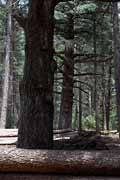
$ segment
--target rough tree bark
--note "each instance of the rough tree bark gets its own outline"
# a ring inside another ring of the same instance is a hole
[[[61,100],[60,114],[59,123],[59,128],[62,129],[71,128],[72,122],[72,114],[73,96],[73,91],[74,79],[73,81],[74,75],[74,57],[73,59],[74,51],[73,47],[74,31],[74,24],[73,17],[72,15],[68,17],[69,19],[68,36],[68,40],[66,40],[65,49],[65,58],[64,62],[63,79],[62,91]]]
[[[52,148],[53,140],[53,79],[54,71],[52,67],[53,57],[53,26],[54,8],[52,0],[35,0],[37,1],[30,0],[29,3],[29,7],[28,18],[20,20],[18,16],[18,20],[23,27],[24,27],[26,40],[26,45],[25,50],[26,56],[24,68],[24,74],[23,79],[20,84],[20,88],[21,108],[20,117],[18,125],[19,130],[18,133],[18,142],[17,147],[22,148],[35,148],[33,149],[42,148]],[[16,18],[17,20],[17,15]]]
[[[120,156],[119,152],[115,151],[93,151],[95,152],[87,151],[68,151],[62,151],[56,150],[58,151],[52,150],[27,150],[11,148],[4,148],[0,149],[0,172],[12,172],[23,173],[21,172],[28,173],[41,173],[50,174],[48,173],[59,174],[80,175],[93,175],[104,175],[102,176],[111,175],[120,175]]]

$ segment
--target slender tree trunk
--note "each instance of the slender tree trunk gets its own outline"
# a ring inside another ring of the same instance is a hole
[[[12,127],[16,127],[18,123],[20,111],[20,102],[19,87],[19,79],[18,81],[17,76],[15,68],[16,65],[15,65],[17,62],[17,60],[15,56],[16,46],[16,32],[15,23],[15,19],[12,19],[13,28],[12,29],[12,63],[13,61],[12,66],[12,70],[13,80],[12,84],[13,88],[12,99],[13,106],[12,107],[13,118],[12,125],[13,123]],[[13,0],[13,3],[16,3],[17,0]]]
[[[106,113],[106,109],[105,102],[106,104],[105,96],[103,96],[102,102],[102,106],[103,120],[103,130],[106,131],[107,131],[107,126]]]
[[[98,100],[97,87],[97,77],[95,74],[94,85],[94,110],[95,114],[96,128],[96,133],[99,133],[99,124],[98,109],[98,102],[97,98]],[[96,36],[96,32],[97,34],[96,29],[96,21],[94,18],[93,27],[93,31],[94,35],[93,39],[94,53],[95,56],[97,52],[97,48],[96,39],[97,41]],[[94,65],[94,72],[96,75],[97,71],[97,64],[96,55],[95,57],[94,62],[95,60]]]
[[[105,81],[103,84],[103,90],[102,94],[103,100],[102,104],[103,106],[103,129],[109,131],[109,127],[110,117],[110,105],[111,91],[111,64],[110,62],[109,69],[109,73],[108,77],[107,88],[105,88]]]
[[[80,134],[82,130],[82,94],[81,87],[81,83],[80,83],[79,96],[79,114],[78,118],[79,116],[78,121],[78,130]]]
[[[66,59],[64,63],[64,72],[63,79],[62,92],[61,103],[60,112],[59,127],[60,129],[71,128],[72,118],[72,113],[73,97],[73,82],[74,70],[73,53],[73,43],[70,42],[72,41],[68,41],[67,43],[66,41],[65,54],[65,59]]]
[[[89,108],[89,114],[92,115],[92,91],[90,87],[88,92],[89,94],[88,93],[89,98],[88,96],[89,100],[88,98]]]
[[[9,80],[9,85],[8,98],[7,113],[6,119],[6,123],[5,128],[10,128],[8,129],[12,128],[13,120],[13,115],[14,117],[13,110],[13,65],[12,60],[13,60],[11,55],[10,65],[10,69]],[[12,52],[12,47],[11,50]]]
[[[72,126],[75,130],[77,128],[78,116],[78,102],[76,102],[75,109],[75,116],[73,124],[72,122]]]
[[[103,62],[102,67],[102,115],[103,121],[102,128],[103,130],[107,130],[106,116],[106,113],[105,100],[106,88],[105,87],[106,83],[104,82],[106,81],[105,78],[104,73],[105,75],[105,65]]]
[[[15,122],[18,122],[18,113],[19,109],[18,111],[19,105],[17,103],[19,103],[19,99],[18,102],[16,100],[16,96],[20,97],[19,96],[19,91],[17,90],[19,86],[18,85],[16,78],[16,73],[14,68],[14,64],[16,64],[15,61],[15,40],[16,32],[14,24],[15,21],[12,17],[12,23],[11,40],[11,55],[10,68],[9,85],[8,102],[7,115],[6,124],[6,128],[15,128],[17,123]],[[13,1],[12,1],[13,3],[15,2]]]
[[[74,62],[73,53],[74,49],[73,46],[74,32],[74,27],[73,16],[70,16],[69,19],[68,36],[68,40],[66,40],[65,49],[65,58],[64,62],[63,79],[62,91],[61,100],[60,114],[59,123],[59,128],[62,129],[71,128],[72,122],[72,115],[73,97],[73,89],[74,79],[73,81],[74,75]]]
[[[116,93],[116,99],[117,111],[118,125],[118,130],[120,135],[120,35],[119,28],[118,13],[118,4],[119,3],[115,2],[113,4],[113,32],[114,48],[114,53],[115,69],[115,77]]]
[[[15,119],[14,123],[14,127],[17,127],[18,125],[19,116],[20,112],[20,102],[19,87],[19,82],[16,78],[16,74],[14,72],[13,85],[13,100],[14,104],[13,108],[14,118]]]
[[[58,111],[59,107],[59,103],[58,105],[59,99],[59,94],[56,93],[59,91],[59,89],[58,85],[57,80],[54,84],[54,91],[56,92],[54,95],[54,107],[55,105],[54,110],[54,129],[58,129],[59,115],[59,109]],[[58,74],[56,72],[55,77],[57,79]]]
[[[107,87],[107,95],[105,97],[105,108],[106,112],[105,110],[106,114],[106,127],[109,132],[109,128],[110,116],[110,108],[111,102],[110,104],[111,94],[111,72],[112,74],[111,69],[111,63],[110,61],[109,68],[108,82]]]
[[[17,147],[22,148],[42,149],[42,148],[46,149],[52,148],[53,142],[53,80],[54,72],[52,71],[51,64],[53,60],[53,25],[54,9],[52,0],[38,0],[34,1],[29,1],[29,9],[28,18],[25,25],[26,46],[25,51],[26,49],[26,58],[24,68],[24,74],[23,79],[20,84],[20,88],[21,108],[20,117],[18,125],[19,130],[18,135],[18,142]]]
[[[8,101],[9,84],[9,82],[10,68],[10,64],[11,48],[11,33],[12,29],[11,16],[11,11],[9,11],[7,15],[6,36],[5,55],[4,67],[5,67],[4,73],[3,88],[3,93],[2,104],[1,111],[0,124],[0,128],[5,128],[6,122],[7,113]],[[8,1],[8,7],[11,3],[11,0]]]

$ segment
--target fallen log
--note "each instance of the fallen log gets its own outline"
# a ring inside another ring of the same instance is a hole
[[[94,177],[92,176],[93,177],[89,176],[90,177],[83,176],[85,177],[78,176],[60,175],[50,175],[52,174],[48,175],[34,174],[17,174],[19,173],[15,174],[8,173],[6,174],[0,174],[0,178],[3,180],[120,180],[120,177],[97,177],[99,176],[95,177],[94,175]]]
[[[0,137],[14,137],[18,136],[18,129],[0,129]],[[72,132],[70,133],[74,132],[72,133],[76,132],[78,132],[73,130],[69,128],[67,129],[62,129],[54,130],[54,134],[62,134]]]
[[[119,151],[76,151],[54,150],[29,150],[13,148],[4,148],[0,149],[0,172],[7,172],[28,173],[57,174],[86,175],[84,176],[90,175],[94,176],[95,175],[120,175],[120,155]]]
[[[0,136],[0,145],[16,145],[17,139],[17,137],[5,137],[1,138]]]
[[[57,129],[53,131],[55,135],[56,134],[62,134],[72,132],[73,132],[75,131],[69,128],[67,129]]]
[[[0,129],[0,137],[17,137],[18,133],[18,129]]]

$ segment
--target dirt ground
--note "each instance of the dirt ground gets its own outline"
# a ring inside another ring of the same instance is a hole
[[[100,134],[96,134],[96,132],[94,131],[82,131],[79,135],[78,131],[70,130],[56,130],[58,131],[54,131],[54,149],[58,149],[73,150],[113,150],[120,150],[120,141],[119,134],[116,132],[118,131],[101,132]],[[2,130],[1,128],[0,133],[0,147],[12,147],[16,146],[17,139],[17,135],[18,133],[17,129],[8,129]]]
[[[70,132],[56,135],[55,143],[54,144],[54,148],[59,149],[68,149],[72,150],[76,149],[85,150],[120,150],[120,142],[119,133],[118,135],[117,131],[103,132],[99,133],[101,134],[96,134],[96,132],[94,131],[84,131],[80,134],[79,135],[77,131],[74,131]]]

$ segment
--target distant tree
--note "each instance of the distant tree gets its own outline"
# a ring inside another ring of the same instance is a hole
[[[11,59],[10,61],[11,55],[11,42],[12,26],[12,13],[10,9],[8,13],[7,12],[6,24],[6,28],[5,49],[4,67],[4,73],[3,86],[2,90],[3,88],[2,99],[1,111],[0,122],[0,128],[5,128],[6,123],[7,111],[8,105],[8,101],[9,85],[10,69],[10,63]],[[12,4],[12,0],[9,0],[6,5],[7,7],[11,5]]]
[[[73,15],[69,15],[68,18],[68,37],[65,44],[65,54],[63,76],[63,83],[62,87],[61,104],[60,111],[59,128],[62,129],[71,128],[72,126],[72,114],[73,98],[73,94],[74,76],[74,42],[73,44],[74,36],[74,17]]]
[[[116,98],[117,112],[118,126],[119,136],[120,134],[120,32],[119,27],[118,12],[118,4],[117,2],[113,2],[113,33],[114,49],[114,53],[115,69],[115,78],[116,94]]]

